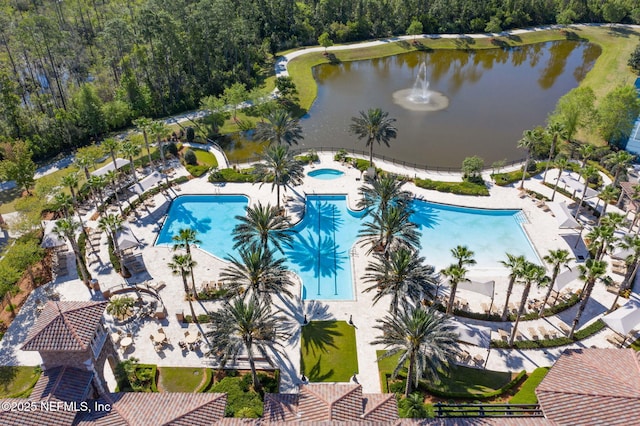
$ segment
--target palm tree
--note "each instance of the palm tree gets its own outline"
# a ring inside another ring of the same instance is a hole
[[[364,222],[358,234],[358,238],[363,238],[363,246],[370,246],[368,253],[375,251],[382,253],[387,258],[391,250],[399,248],[420,248],[419,234],[416,224],[409,220],[413,210],[396,205],[392,205],[382,212],[378,212],[371,214],[371,220]]]
[[[189,228],[181,228],[176,235],[172,236],[172,240],[174,243],[173,250],[182,249],[184,248],[187,254],[191,256],[190,245],[197,245],[203,242],[197,238],[197,231],[193,229]]]
[[[543,182],[545,182],[547,173],[553,157],[555,155],[555,151],[559,137],[563,140],[567,138],[567,133],[563,124],[559,122],[551,122],[546,129],[546,134],[551,137],[552,141],[550,149],[547,163],[543,177]]]
[[[373,166],[373,143],[376,142],[379,144],[384,143],[388,148],[390,140],[396,138],[397,134],[397,129],[394,125],[396,118],[388,118],[388,112],[384,112],[379,108],[373,108],[366,112],[360,111],[360,117],[352,117],[352,122],[350,126],[350,131],[359,137],[357,139],[366,139],[366,145],[370,150],[370,157],[369,161],[371,166]]]
[[[62,209],[64,217],[67,219],[69,218],[69,210],[73,205],[73,200],[71,196],[63,192],[59,192],[54,195],[54,199],[56,207],[56,210]]]
[[[603,159],[603,163],[609,167],[614,174],[613,186],[617,187],[621,176],[626,174],[628,168],[632,162],[634,160],[635,156],[627,151],[621,150],[608,155]]]
[[[110,298],[109,302],[106,308],[106,312],[119,320],[124,320],[130,315],[131,311],[135,304],[135,301],[132,297],[120,296]]]
[[[581,280],[585,281],[585,287],[582,296],[582,300],[580,304],[570,332],[568,336],[572,340],[581,316],[584,311],[589,300],[596,281],[603,278],[606,273],[607,264],[605,261],[592,259],[587,259],[584,265],[578,265]]]
[[[235,293],[240,294],[250,293],[254,296],[262,298],[269,302],[272,294],[282,294],[292,296],[288,288],[293,285],[288,273],[284,258],[276,259],[273,252],[267,248],[254,244],[248,247],[244,247],[239,250],[239,259],[230,255],[226,260],[232,264],[222,270],[220,277],[230,283]]]
[[[89,167],[93,166],[94,163],[93,160],[88,157],[76,155],[75,159],[74,160],[74,165],[84,172],[86,180],[88,181],[90,179],[91,175],[89,171]]]
[[[70,191],[72,199],[73,204],[75,205],[77,201],[76,194],[75,190],[78,188],[79,181],[77,173],[70,173],[62,177],[61,181],[62,185],[66,186]]]
[[[472,266],[476,264],[474,257],[475,253],[466,246],[459,245],[454,248],[450,250],[453,257],[457,260],[457,264],[459,267]]]
[[[121,217],[125,217],[122,207],[122,203],[119,196],[120,186],[119,187],[120,176],[117,170],[109,170],[105,175],[106,180],[110,182],[113,189],[114,194],[116,201],[117,206],[120,212]]]
[[[92,175],[88,181],[88,184],[91,189],[93,196],[96,209],[99,213],[101,212],[100,205],[100,201],[103,200],[102,194],[102,190],[106,185],[106,177],[103,175]]]
[[[281,108],[277,108],[268,112],[265,117],[266,121],[262,121],[257,123],[254,137],[259,140],[280,145],[284,142],[288,145],[296,144],[303,139],[302,129],[298,119],[292,117],[289,112]]]
[[[595,252],[594,258],[600,261],[606,252],[608,245],[615,241],[614,232],[615,228],[607,225],[599,225],[592,228],[592,230],[586,235],[586,239],[589,240],[588,249],[593,252]]]
[[[166,164],[165,160],[164,149],[162,142],[163,138],[166,137],[167,133],[169,132],[169,128],[161,121],[153,121],[150,125],[148,131],[156,140],[160,154],[163,170],[166,168]]]
[[[364,282],[374,284],[364,290],[364,292],[377,291],[373,299],[373,304],[377,303],[380,299],[386,296],[391,296],[390,313],[396,316],[399,306],[406,310],[409,304],[418,305],[420,299],[427,295],[433,295],[437,283],[434,277],[434,266],[426,265],[424,257],[420,257],[415,251],[403,248],[392,252],[389,258],[379,255],[375,256],[376,261],[370,263],[366,268],[367,273],[364,277]]]
[[[590,179],[598,175],[599,171],[596,167],[591,165],[588,165],[582,169],[580,173],[585,181],[584,186],[579,204],[576,210],[575,217],[577,219],[583,203],[589,183]]]
[[[516,256],[506,252],[507,260],[501,262],[504,266],[510,269],[509,280],[506,296],[504,308],[502,314],[501,321],[506,321],[508,316],[509,310],[509,303],[510,297],[512,293],[515,282],[522,276],[522,270],[526,260],[524,256]]]
[[[620,194],[620,190],[612,185],[608,185],[602,190],[598,196],[604,203],[603,208],[598,221],[599,225],[606,213],[608,205],[618,200]]]
[[[268,350],[279,352],[279,346],[277,329],[283,318],[274,314],[268,302],[252,297],[247,300],[243,298],[236,298],[230,302],[226,302],[223,308],[210,314],[211,322],[210,331],[206,333],[210,346],[210,352],[206,355],[218,357],[222,369],[229,363],[234,363],[241,352],[245,351],[250,366],[254,390],[260,391],[261,384],[257,375],[255,365],[256,351],[271,363]]]
[[[369,210],[376,210],[379,212],[384,212],[388,205],[408,206],[414,196],[411,192],[401,189],[407,181],[390,174],[386,174],[376,179],[367,176],[365,179],[365,184],[359,188],[359,193],[361,197],[357,204],[358,208]]]
[[[267,148],[263,155],[263,162],[256,164],[254,171],[258,180],[263,184],[267,182],[272,182],[272,189],[277,188],[277,207],[280,211],[280,186],[284,186],[286,191],[287,186],[300,184],[304,176],[303,167],[298,161],[296,161],[286,145],[275,145]]]
[[[120,151],[121,145],[119,141],[114,138],[107,138],[101,143],[101,147],[105,153],[110,155],[114,167],[114,171],[118,169],[116,161],[116,153]]]
[[[151,167],[153,164],[150,152],[150,148],[148,140],[148,133],[150,132],[152,121],[150,118],[144,117],[140,117],[132,122],[140,132],[142,132],[146,149],[148,154],[149,166]]]
[[[191,257],[189,254],[173,254],[172,261],[168,263],[168,265],[174,275],[180,275],[182,279],[185,293],[187,297],[193,319],[196,320],[196,316],[192,302],[193,297],[197,297],[197,292],[195,287],[195,283],[193,275],[193,268],[198,265]],[[193,289],[192,287],[191,295],[188,287],[187,278],[191,274]]]
[[[457,290],[457,286],[460,282],[469,281],[466,277],[467,271],[466,267],[461,267],[457,264],[453,264],[446,268],[441,271],[442,275],[448,278],[450,289],[450,294],[446,309],[446,314],[452,314],[455,299],[455,295]]]
[[[525,285],[522,295],[515,322],[508,342],[509,346],[512,346],[516,335],[519,322],[525,308],[531,287],[534,282],[540,285],[546,282],[548,279],[545,274],[546,270],[542,266],[526,261],[522,267],[521,278],[521,283]]]
[[[447,317],[431,309],[425,310],[418,306],[411,307],[397,315],[387,315],[382,319],[378,319],[375,327],[383,334],[372,341],[373,345],[384,345],[387,351],[378,358],[378,362],[382,360],[399,354],[398,360],[391,376],[395,378],[406,365],[408,369],[404,396],[407,397],[411,392],[413,384],[417,385],[419,378],[426,377],[437,382],[440,374],[448,371],[459,352],[456,341],[458,337]]]
[[[546,305],[553,290],[553,286],[562,267],[568,268],[570,271],[569,262],[573,260],[570,256],[569,251],[562,249],[555,250],[551,249],[546,256],[543,257],[543,260],[552,266],[552,275],[541,307],[539,311],[539,316],[543,317],[544,310]]]
[[[122,143],[121,148],[121,152],[129,159],[131,174],[135,181],[138,182],[138,179],[136,175],[135,170],[134,157],[141,153],[141,149],[139,145],[128,139]]]
[[[246,216],[236,216],[235,219],[239,222],[235,227],[233,232],[235,244],[233,248],[235,249],[242,246],[248,246],[252,244],[257,244],[261,246],[263,250],[268,248],[269,242],[276,249],[283,254],[282,241],[289,247],[293,241],[291,224],[288,218],[279,214],[278,208],[269,204],[263,206],[259,201],[256,206],[246,208]]]
[[[525,162],[523,168],[523,173],[519,189],[524,189],[524,181],[526,177],[528,167],[531,156],[531,152],[540,142],[542,138],[542,134],[540,129],[537,128],[533,130],[526,130],[523,132],[523,136],[518,142],[518,147],[521,148],[526,149],[527,152]]]
[[[578,151],[577,149],[579,155],[582,159],[581,169],[585,168],[587,164],[587,162],[591,156],[593,156],[595,152],[596,151],[594,146],[590,144],[583,144],[578,147]]]
[[[61,219],[56,222],[52,232],[61,238],[69,241],[79,266],[80,271],[84,284],[89,287],[90,276],[88,272],[86,264],[78,245],[75,235],[80,225],[72,219]]]
[[[559,169],[559,172],[554,186],[554,190],[552,194],[551,200],[553,201],[554,200],[558,185],[563,172],[567,167],[569,163],[569,162],[565,157],[559,156],[556,160],[554,164],[555,167]]]
[[[123,229],[122,225],[123,221],[121,218],[114,214],[109,214],[101,218],[100,218],[98,227],[102,232],[106,232],[111,239],[113,245],[114,253],[118,259],[122,260],[122,254],[120,250],[117,237],[117,233]]]
[[[627,234],[620,240],[618,244],[621,249],[631,251],[631,253],[625,260],[626,264],[628,265],[627,272],[620,286],[621,291],[631,288],[640,265],[640,236],[636,235]]]

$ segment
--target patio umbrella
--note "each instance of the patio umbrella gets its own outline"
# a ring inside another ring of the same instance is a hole
[[[603,322],[611,329],[625,336],[640,325],[640,301],[636,299],[630,299],[627,303],[613,312],[602,317]]]

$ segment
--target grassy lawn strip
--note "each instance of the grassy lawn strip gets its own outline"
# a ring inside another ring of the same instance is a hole
[[[160,385],[165,392],[195,392],[200,386],[206,375],[204,368],[174,367],[158,367]]]
[[[210,152],[205,150],[197,149],[192,149],[196,155],[197,160],[198,164],[205,165],[209,167],[217,167],[218,163],[216,157]]]
[[[301,369],[311,382],[348,382],[354,373],[358,371],[358,366],[355,333],[355,329],[344,321],[313,321],[302,328],[301,363]]]
[[[28,397],[30,394],[33,387],[42,373],[39,367],[14,366],[0,366],[0,398],[9,398]]]
[[[439,395],[440,396],[454,398],[484,398],[492,395],[501,390],[514,381],[518,375],[514,373],[485,370],[461,366],[458,366],[451,371],[450,376],[442,376],[439,384],[423,381],[420,382],[419,390]],[[387,387],[387,379],[392,373],[398,359],[399,355],[384,359],[378,362],[378,367],[381,378],[381,383],[383,392],[395,391],[395,387],[401,386],[397,382]],[[381,350],[376,352],[377,358],[385,352]],[[398,377],[404,379],[402,371]],[[402,391],[404,388],[404,383],[402,383]]]
[[[509,403],[516,404],[536,404],[538,401],[535,392],[535,390],[540,383],[549,371],[550,367],[541,367],[534,370],[528,377],[520,389],[509,401]]]

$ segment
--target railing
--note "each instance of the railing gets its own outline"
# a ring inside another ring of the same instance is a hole
[[[436,417],[523,417],[527,416],[534,417],[543,417],[543,412],[538,404],[450,404],[436,403],[434,406]]]
[[[461,173],[461,167],[445,167],[421,164],[398,160],[393,157],[374,155],[374,160],[390,163],[397,166],[414,169],[418,171],[445,173]],[[292,155],[299,155],[311,152],[336,153],[342,149],[331,147],[319,147],[317,148],[291,149]],[[524,163],[525,159],[519,159],[504,164],[499,167],[485,167],[484,172],[507,168]],[[345,149],[348,156],[358,155],[368,160],[369,156],[369,152],[363,150]],[[239,161],[233,161],[233,164],[239,165],[258,162],[263,159],[259,156],[253,156]]]

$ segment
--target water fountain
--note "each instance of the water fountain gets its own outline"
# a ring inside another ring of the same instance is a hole
[[[393,94],[394,102],[406,109],[416,111],[437,111],[447,108],[449,101],[445,95],[436,91],[429,90],[429,82],[427,78],[427,71],[426,62],[422,62],[419,68],[413,87],[410,89],[405,89],[397,91]]]

